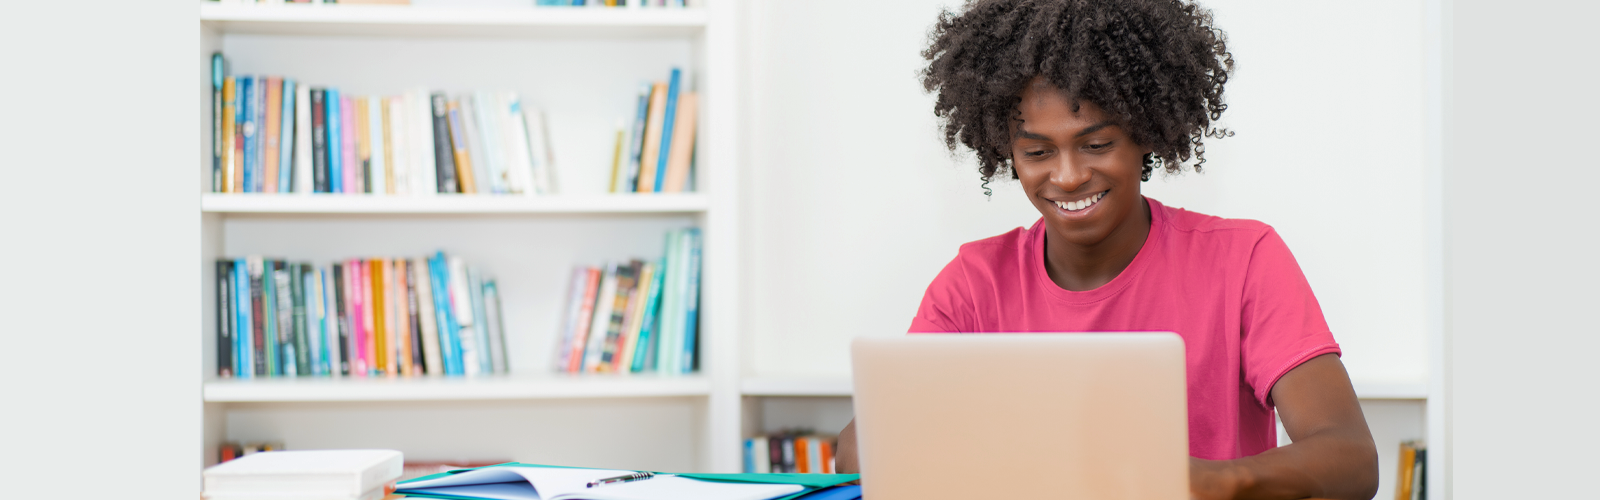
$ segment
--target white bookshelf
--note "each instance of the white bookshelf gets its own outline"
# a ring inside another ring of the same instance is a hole
[[[707,212],[711,200],[703,194],[618,195],[487,196],[457,195],[407,196],[241,194],[207,194],[201,197],[201,210],[208,213],[231,214],[293,214],[316,215],[371,214],[449,214],[462,215],[485,214],[695,214]]]
[[[204,401],[212,403],[329,402],[387,401],[459,401],[670,397],[704,397],[710,393],[710,385],[705,378],[696,376],[611,376],[579,377],[511,375],[479,378],[458,378],[430,377],[418,379],[398,378],[308,378],[211,381],[204,385]]]
[[[312,36],[456,37],[524,37],[547,38],[593,37],[686,37],[699,35],[708,25],[709,14],[702,8],[637,8],[633,9],[418,7],[378,6],[208,4],[201,4],[200,20],[216,29],[238,34]]]
[[[740,467],[737,344],[737,138],[736,1],[708,0],[687,9],[472,8],[199,3],[201,46],[196,61],[202,140],[197,161],[204,305],[203,352],[204,463],[214,463],[216,446],[223,441],[275,440],[293,448],[395,447],[418,459],[504,459],[659,470],[735,472]],[[230,73],[284,75],[310,86],[335,86],[355,95],[394,95],[416,86],[445,91],[513,90],[546,113],[560,194],[544,196],[436,195],[210,194],[210,55],[216,50],[229,57]],[[215,379],[215,259],[263,254],[322,264],[339,257],[424,255],[438,249],[460,256],[500,281],[512,375],[487,377]],[[564,376],[548,372],[570,266],[626,258],[656,258],[666,230],[697,226],[704,232],[700,321],[700,371],[692,375]],[[664,79],[670,67],[682,67],[687,87],[701,93],[693,192],[678,194],[607,194],[597,181],[607,177],[615,123],[630,117],[639,81]],[[410,431],[441,425],[452,428],[449,437]]]

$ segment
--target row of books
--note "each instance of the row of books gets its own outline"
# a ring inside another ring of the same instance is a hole
[[[275,76],[230,76],[222,53],[212,58],[212,191],[222,193],[322,193],[408,195],[447,193],[480,194],[554,194],[553,161],[541,112],[524,106],[515,92],[472,91],[450,95],[416,88],[396,96],[353,96],[333,87],[311,87],[293,79]]]
[[[698,308],[700,284],[701,237],[698,228],[670,231],[666,236],[664,255],[655,263],[638,260],[606,263],[603,267],[579,267],[574,270],[569,286],[568,305],[557,348],[556,371],[568,373],[692,373],[697,367],[698,331]]]
[[[697,92],[687,91],[681,69],[673,68],[667,81],[643,82],[635,99],[636,109],[630,125],[619,125],[616,135],[610,179],[610,192],[680,192],[692,190],[688,184],[692,166],[699,105]]]
[[[1400,444],[1400,449],[1395,489],[1395,500],[1425,500],[1427,496],[1426,484],[1427,460],[1427,450],[1423,441],[1419,440],[1405,441]]]
[[[439,252],[429,258],[355,259],[324,265],[249,257],[216,261],[217,304],[217,373],[220,378],[327,376],[398,376],[507,374],[508,368],[498,285],[458,258]]]
[[[743,470],[747,473],[835,473],[834,450],[837,444],[837,437],[818,435],[806,430],[787,430],[745,440]]]

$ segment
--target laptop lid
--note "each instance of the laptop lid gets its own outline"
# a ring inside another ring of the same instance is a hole
[[[1144,499],[1188,499],[1188,445],[1184,345],[1174,333],[1025,334],[947,334],[855,339],[852,346],[854,408],[864,497],[874,500],[1029,498]]]

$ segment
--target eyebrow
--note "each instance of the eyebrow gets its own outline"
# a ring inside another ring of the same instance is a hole
[[[1075,139],[1101,130],[1116,124],[1110,121],[1103,121],[1085,128],[1074,135]],[[1018,130],[1018,137],[1033,140],[1050,140],[1045,136],[1033,133],[1019,127]]]

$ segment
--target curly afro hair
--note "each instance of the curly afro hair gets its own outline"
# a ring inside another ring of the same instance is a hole
[[[1212,12],[1185,0],[970,0],[959,13],[944,12],[930,34],[930,45],[921,54],[929,63],[920,75],[925,90],[936,94],[935,115],[940,119],[946,146],[953,152],[962,144],[976,152],[985,188],[994,175],[1011,169],[1012,121],[1018,119],[1019,94],[1037,76],[1077,99],[1092,101],[1123,127],[1133,141],[1154,151],[1145,157],[1143,180],[1148,180],[1155,167],[1177,174],[1186,160],[1195,159],[1192,168],[1198,173],[1205,161],[1203,138],[1232,135],[1228,131],[1209,128],[1227,107],[1222,101],[1224,86],[1234,65],[1227,48],[1225,33],[1212,26]]]

